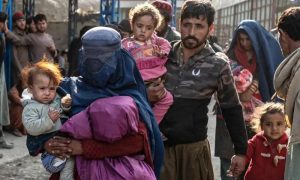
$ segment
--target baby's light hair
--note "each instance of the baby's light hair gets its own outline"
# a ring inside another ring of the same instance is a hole
[[[152,5],[147,2],[144,2],[146,3],[136,5],[135,7],[130,10],[129,14],[129,18],[131,26],[133,26],[134,22],[139,18],[143,16],[147,15],[151,16],[154,20],[154,25],[155,29],[160,26],[162,19],[161,15],[159,11],[156,7]]]
[[[39,74],[45,75],[51,79],[49,80],[52,80],[54,85],[57,86],[59,85],[62,79],[62,75],[59,69],[59,65],[51,62],[48,59],[44,58],[42,59],[34,65],[25,67],[22,72],[23,79],[25,80],[27,86],[32,86],[34,82],[34,78]]]
[[[264,104],[255,108],[252,119],[250,125],[251,123],[251,128],[257,133],[261,131],[261,128],[266,116],[270,114],[274,114],[278,113],[282,115],[285,119],[286,124],[287,123],[284,112],[284,108],[283,104],[280,103],[268,102]]]

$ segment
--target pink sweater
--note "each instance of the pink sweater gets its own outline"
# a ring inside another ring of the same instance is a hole
[[[140,42],[136,41],[133,37],[126,38],[122,40],[122,45],[125,49],[129,51],[136,61],[138,69],[139,69],[144,81],[155,79],[160,77],[166,73],[166,69],[165,64],[167,60],[167,55],[169,54],[171,47],[169,42],[163,38],[157,36],[157,35],[153,34],[150,40],[146,42]],[[158,47],[160,50],[161,57],[156,56],[153,52],[153,51],[155,47]]]

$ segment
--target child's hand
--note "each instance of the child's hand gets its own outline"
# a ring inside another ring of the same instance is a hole
[[[52,108],[50,108],[48,112],[48,114],[50,118],[54,123],[59,119],[60,115],[60,111]]]
[[[68,94],[61,99],[61,103],[63,107],[68,108],[70,107],[72,103],[72,99],[70,95],[71,94]]]
[[[160,57],[164,57],[165,55],[160,49],[157,45],[153,45],[153,55]]]

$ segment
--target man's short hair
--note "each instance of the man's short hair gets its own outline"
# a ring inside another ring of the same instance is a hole
[[[201,16],[203,17],[208,20],[207,21],[209,26],[214,22],[215,10],[215,8],[214,8],[209,0],[188,0],[184,2],[184,3],[181,10],[181,21],[187,18],[198,18],[198,20]]]
[[[3,12],[0,12],[0,22],[4,23],[7,19],[7,14]]]
[[[288,34],[290,38],[296,41],[300,40],[300,7],[292,7],[285,10],[280,17],[277,25],[278,29],[281,29]]]
[[[44,20],[47,21],[47,19],[45,15],[43,14],[37,14],[34,18],[35,25],[36,24],[39,22]]]

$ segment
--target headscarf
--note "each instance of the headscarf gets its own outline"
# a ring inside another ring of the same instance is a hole
[[[158,126],[156,122],[147,98],[146,89],[141,76],[131,55],[121,47],[121,38],[118,32],[108,27],[95,27],[85,33],[82,38],[82,48],[80,51],[80,70],[81,76],[77,78],[73,77],[64,79],[61,85],[72,96],[72,107],[71,111],[72,115],[76,114],[80,112],[97,99],[115,96],[129,96],[133,98],[138,107],[140,117],[147,127],[151,150],[154,163],[154,170],[157,177],[159,177],[160,170],[163,160],[163,145]]]
[[[264,102],[270,100],[272,95],[274,94],[273,81],[273,76],[277,67],[284,58],[279,44],[272,34],[269,32],[262,26],[257,22],[253,20],[243,20],[238,26],[236,30],[234,31],[233,38],[232,42],[228,51],[232,50],[236,47],[238,39],[237,35],[240,30],[244,30],[248,34],[255,52],[256,62],[258,66],[259,80],[259,90],[261,95]]]

